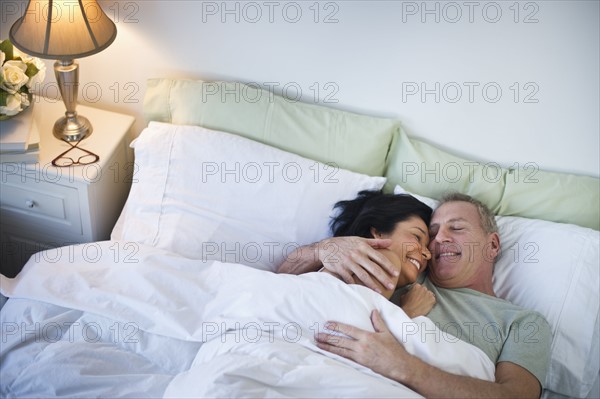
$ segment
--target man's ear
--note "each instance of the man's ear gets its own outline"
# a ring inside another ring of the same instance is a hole
[[[500,245],[500,241],[499,234],[496,232],[490,234],[489,240],[490,256],[493,260],[494,259],[499,255],[501,247]]]

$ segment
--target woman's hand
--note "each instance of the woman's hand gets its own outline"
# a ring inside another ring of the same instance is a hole
[[[375,249],[386,248],[392,243],[390,239],[369,239],[358,237],[332,237],[318,243],[318,258],[325,268],[336,275],[349,285],[358,282],[380,293],[384,292],[383,287],[393,290],[396,286],[391,276],[399,276],[399,271],[386,256]]]
[[[415,283],[410,290],[399,298],[399,304],[406,314],[411,318],[427,315],[436,303],[436,299],[434,294],[430,290],[423,286]]]

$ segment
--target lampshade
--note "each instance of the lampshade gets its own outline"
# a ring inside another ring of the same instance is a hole
[[[58,59],[53,66],[61,95],[66,108],[65,115],[56,121],[53,130],[54,137],[67,142],[77,142],[69,150],[60,155],[51,163],[55,166],[69,166],[59,164],[59,160],[63,159],[66,153],[77,147],[79,142],[92,134],[93,129],[89,120],[76,112],[79,78],[79,66],[73,59],[92,55],[103,50],[111,44],[116,37],[116,26],[106,15],[95,0],[29,0],[24,15],[14,23],[10,30],[9,37],[14,46],[25,53],[42,58]],[[89,151],[83,150],[94,156],[94,162],[99,158]],[[75,164],[83,163],[69,159]]]
[[[48,59],[71,59],[85,57],[102,51],[112,43],[116,36],[116,26],[107,16],[95,0],[30,0],[23,16],[11,27],[9,36],[12,43],[20,50],[31,55]]]

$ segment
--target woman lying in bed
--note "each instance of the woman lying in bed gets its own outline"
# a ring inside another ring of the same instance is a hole
[[[384,194],[380,191],[361,191],[356,199],[338,202],[335,207],[339,212],[331,221],[333,236],[356,236],[366,238],[389,239],[392,245],[377,250],[390,261],[395,271],[390,277],[394,286],[386,287],[381,286],[379,292],[390,300],[396,288],[404,287],[415,282],[419,273],[424,271],[431,256],[428,246],[429,239],[428,226],[432,212],[431,208],[409,195]],[[410,291],[399,298],[398,303],[410,317],[414,317],[427,314],[436,302],[433,294],[423,286],[416,284]],[[349,283],[362,284],[361,280],[354,275],[342,276],[324,266],[321,271],[329,273]],[[330,247],[331,255],[335,254],[336,248]]]

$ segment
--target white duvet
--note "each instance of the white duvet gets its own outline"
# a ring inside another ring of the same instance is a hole
[[[235,264],[192,260],[158,249],[137,245],[134,256],[121,256],[117,250],[133,244],[110,241],[91,244],[81,245],[61,249],[64,256],[33,257],[16,279],[0,278],[0,292],[10,298],[1,310],[2,338],[0,371],[2,375],[0,393],[1,397],[50,396],[291,397],[420,397],[415,392],[364,367],[316,348],[313,337],[330,319],[372,330],[370,316],[372,309],[379,309],[388,326],[409,352],[446,371],[493,381],[494,365],[482,351],[438,330],[428,318],[409,319],[402,310],[367,288],[343,283],[325,273],[310,273],[302,276],[280,275]]]

